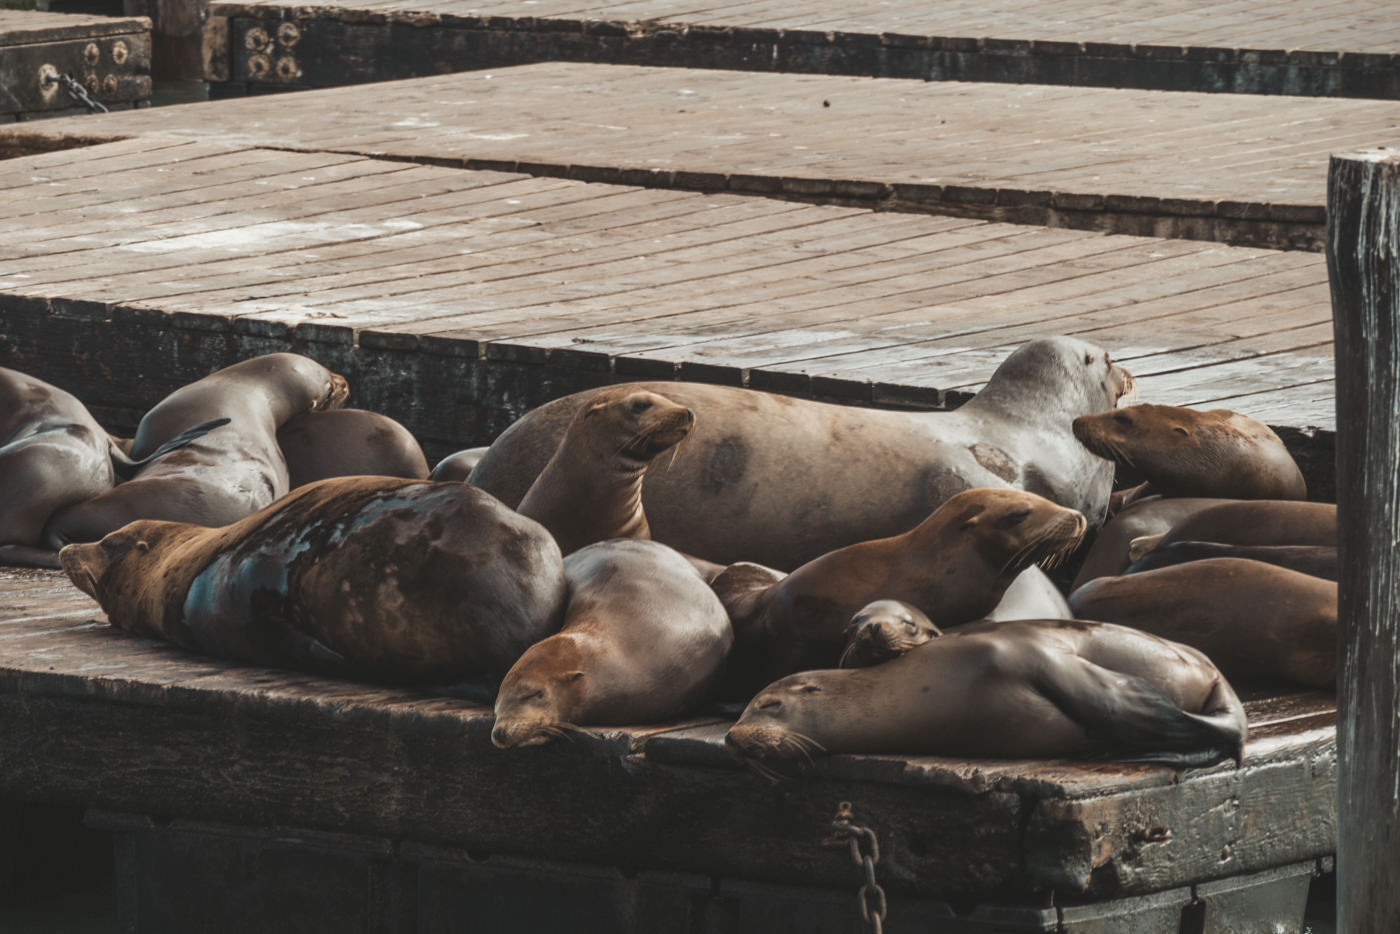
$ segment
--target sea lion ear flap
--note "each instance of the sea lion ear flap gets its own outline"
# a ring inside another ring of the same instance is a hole
[[[1177,434],[1184,436],[1189,437],[1189,432],[1186,428],[1179,426],[1173,426],[1172,431]]]
[[[608,403],[602,402],[595,402],[587,408],[583,414],[583,418],[588,418],[597,414],[605,408]]]
[[[571,682],[580,680],[585,676],[585,672],[581,670],[575,670],[564,673],[564,680]]]
[[[142,553],[148,553],[150,549],[149,543],[143,540],[138,540],[135,545],[136,550]]]

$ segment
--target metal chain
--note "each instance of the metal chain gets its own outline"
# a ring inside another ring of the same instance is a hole
[[[825,845],[832,846],[848,845],[853,863],[863,871],[863,883],[858,892],[858,901],[862,919],[869,925],[875,934],[882,934],[883,924],[887,910],[886,895],[875,879],[875,869],[880,859],[878,840],[872,828],[855,823],[851,801],[841,801],[832,824],[834,835],[822,841]]]
[[[81,103],[87,107],[89,111],[94,113],[98,112],[107,113],[108,109],[101,103],[93,99],[84,86],[67,74],[46,73],[43,79],[43,85],[47,87],[56,83],[60,84],[72,99]]]

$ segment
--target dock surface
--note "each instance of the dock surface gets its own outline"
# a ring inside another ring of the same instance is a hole
[[[1400,102],[1338,100],[896,80],[550,63],[515,68],[110,115],[32,132],[188,138],[307,151],[328,151],[609,182],[713,191],[726,190],[1154,236],[1179,236],[1249,245],[1321,249],[1328,153],[1371,145],[1400,133]]]
[[[1180,0],[1116,8],[1079,0],[926,3],[918,0],[818,3],[807,0],[581,2],[534,0],[526,4],[493,0],[323,0],[309,5],[278,0],[227,0],[213,3],[207,45],[227,50],[210,77],[253,85],[332,85],[549,60],[564,60],[922,78],[1261,93],[1381,97],[1400,97],[1395,61],[1400,51],[1400,26],[1385,0],[1307,4],[1294,0],[1268,5]]]
[[[433,692],[352,683],[201,658],[109,627],[99,608],[58,572],[0,570],[0,794],[25,799],[38,795],[175,821],[218,821],[250,827],[360,834],[487,853],[855,890],[847,853],[822,846],[836,801],[851,800],[880,827],[884,884],[897,896],[1033,902],[1039,893],[1058,892],[1057,905],[1170,891],[1178,913],[1197,883],[1318,859],[1332,850],[1336,702],[1323,694],[1281,694],[1247,701],[1251,732],[1242,769],[1230,763],[1182,772],[1160,766],[1060,761],[964,760],[925,756],[834,756],[804,768],[779,787],[745,770],[721,746],[727,719],[705,715],[669,725],[601,729],[592,737],[536,749],[498,750],[490,745],[491,708]]]
[[[289,348],[294,340],[320,341],[337,353],[374,349],[413,358],[446,353],[472,363],[570,369],[591,379],[688,378],[863,402],[939,406],[975,390],[1014,347],[1039,335],[1073,334],[1102,345],[1137,376],[1142,401],[1229,407],[1280,425],[1329,427],[1333,421],[1331,328],[1324,259],[1318,254],[1114,235],[739,196],[651,189],[431,166],[336,152],[292,152],[176,138],[150,137],[0,161],[0,184],[15,195],[0,207],[0,305],[13,367],[74,380],[84,371],[152,394],[209,365],[191,349],[197,338],[224,355]],[[470,403],[469,386],[444,396],[383,388],[385,410],[428,438],[443,438]],[[143,326],[187,343],[180,361],[154,366]],[[144,361],[140,383],[123,360]]]

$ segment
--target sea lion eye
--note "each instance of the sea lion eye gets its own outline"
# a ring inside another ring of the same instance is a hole
[[[633,414],[640,414],[652,407],[652,402],[648,400],[637,400],[632,403],[630,408]]]
[[[522,697],[522,700],[528,701],[542,698],[544,695],[543,689],[538,689],[530,692]]]
[[[1003,528],[1007,528],[1018,525],[1026,520],[1031,513],[1031,509],[1021,509],[1009,514],[1003,518],[999,524]]]
[[[818,693],[822,690],[820,686],[812,684],[801,685],[800,692],[806,694]]]
[[[1173,426],[1173,430],[1174,432],[1183,436],[1189,436],[1189,432],[1183,427],[1179,426]]]
[[[1124,412],[1118,411],[1113,416],[1113,421],[1118,424],[1123,425],[1130,425],[1132,421],[1131,416]]]
[[[149,544],[143,540],[138,540],[135,544],[136,550],[142,553],[148,553],[150,549]]]
[[[1093,363],[1095,358],[1092,353],[1086,353],[1084,363],[1088,365]]]

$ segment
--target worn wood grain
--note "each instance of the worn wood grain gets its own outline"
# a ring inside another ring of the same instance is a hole
[[[1375,149],[1334,155],[1329,174],[1329,216],[1327,254],[1335,329],[1338,421],[1339,631],[1338,930],[1377,931],[1400,928],[1400,893],[1394,883],[1400,871],[1400,608],[1397,603],[1400,561],[1396,548],[1400,501],[1396,488],[1400,442],[1400,204],[1400,149]]]
[[[643,67],[606,67],[553,62],[286,96],[256,97],[106,116],[81,122],[81,132],[188,138],[362,155],[649,187],[740,191],[781,197],[1146,235],[1320,250],[1325,203],[1324,169],[1329,151],[1368,143],[1400,128],[1400,103],[1094,89],[865,79]],[[7,130],[59,139],[76,124]],[[1207,135],[1187,151],[1174,141]]]

